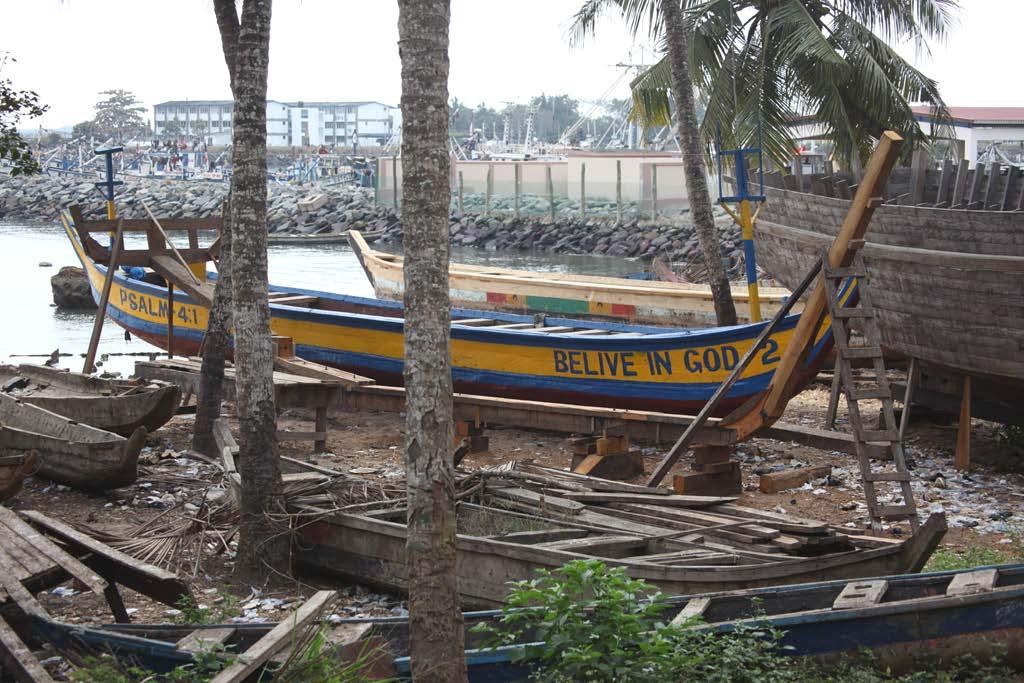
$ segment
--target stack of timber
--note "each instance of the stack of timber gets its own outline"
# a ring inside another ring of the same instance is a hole
[[[917,360],[919,370],[913,392],[914,401],[955,415],[964,399],[975,416],[1009,423],[1024,424],[1024,413],[1018,400],[1024,384],[1024,181],[1019,168],[979,164],[972,170],[965,161],[955,167],[946,161],[940,169],[929,169],[918,157],[914,167],[900,176],[904,184],[891,185],[875,213],[862,254],[872,283],[873,297],[884,349]],[[758,264],[783,284],[791,287],[816,260],[840,228],[852,195],[850,182],[838,176],[813,177],[801,192],[795,176],[765,175],[767,201],[757,223],[755,239]]]
[[[137,427],[129,438],[89,426],[0,392],[0,457],[14,456],[34,452],[39,459],[35,474],[62,484],[86,490],[102,490],[126,486],[136,480],[139,454],[148,434],[145,427]]]
[[[1009,664],[1019,668],[1024,661],[1024,565],[1003,566],[918,575],[902,575],[801,584],[782,588],[767,588],[672,597],[657,621],[687,622],[700,616],[704,623],[692,627],[722,633],[768,625],[782,632],[781,655],[826,659],[841,654],[857,655],[867,650],[896,674],[918,669],[923,658],[941,664],[968,653],[981,660],[993,655],[1003,656]],[[253,650],[254,643],[270,637],[278,623],[188,625],[184,624],[108,624],[98,628],[74,626],[50,620],[33,619],[36,628],[61,650],[70,645],[144,663],[149,668],[161,672],[185,663],[203,664],[194,651],[196,642],[221,642],[231,652]],[[325,630],[328,646],[341,643],[340,656],[375,653],[373,668],[362,671],[368,680],[377,680],[376,676],[410,678],[409,623],[404,617],[344,619]],[[483,649],[486,636],[472,631],[479,624],[494,625],[504,617],[501,611],[464,612],[467,670],[470,683],[529,680],[536,677],[533,647],[542,648],[544,644],[525,642],[494,649]]]
[[[0,365],[0,391],[27,403],[64,416],[74,421],[128,437],[141,426],[151,433],[163,426],[175,413],[181,401],[181,393],[178,387],[164,383],[102,378],[43,366],[23,364],[18,366]]]
[[[49,615],[33,594],[72,579],[84,589],[104,597],[116,622],[130,621],[117,584],[128,587],[163,603],[172,606],[190,595],[188,587],[174,575],[125,555],[40,512],[29,511],[19,514],[0,505],[0,668],[19,682],[45,683],[52,680],[30,648],[39,644],[38,635],[30,625],[33,619],[47,620]]]
[[[458,572],[460,594],[465,605],[500,605],[506,598],[508,582],[532,577],[537,569],[554,569],[575,558],[600,558],[673,594],[681,594],[920,570],[947,528],[943,515],[934,515],[906,540],[864,536],[820,522],[736,505],[733,498],[677,495],[663,489],[594,478],[523,462],[461,475],[458,485]],[[405,518],[404,498],[354,506],[292,505],[298,516],[296,562],[305,567],[398,591],[406,589]]]
[[[700,284],[528,271],[452,263],[449,270],[450,298],[454,305],[495,310],[581,316],[672,326],[710,326],[716,323],[712,294],[708,286]],[[374,289],[376,297],[401,301],[404,293],[403,257],[370,249],[359,231],[349,230],[348,240]],[[776,287],[765,287],[759,291],[763,315],[773,316],[788,296],[788,290]],[[738,318],[743,322],[751,322],[748,292],[746,286],[733,286],[732,293]]]

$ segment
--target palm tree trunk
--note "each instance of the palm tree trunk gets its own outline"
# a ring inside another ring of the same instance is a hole
[[[203,343],[199,388],[192,443],[193,449],[219,459],[220,455],[216,450],[213,435],[213,422],[220,417],[221,403],[223,399],[223,385],[225,362],[231,325],[231,236],[230,203],[225,203],[220,239],[218,277]]]
[[[399,0],[399,47],[402,69],[402,135],[405,310],[406,453],[408,501],[407,563],[409,576],[410,650],[414,678],[418,681],[466,681],[464,641],[456,575],[456,527],[452,457],[452,382],[450,366],[450,306],[448,290],[449,237],[448,230],[450,161],[448,151],[448,32],[450,16],[450,0]]]
[[[731,289],[721,257],[721,249],[716,228],[701,146],[701,140],[694,101],[694,89],[689,69],[689,47],[680,7],[680,0],[659,0],[664,21],[672,81],[672,92],[676,107],[676,112],[689,206],[708,274],[708,283],[711,288],[718,325],[734,325],[738,321],[731,295]]]
[[[266,161],[266,98],[268,71],[271,0],[244,0],[239,28],[236,59],[233,125],[233,171],[231,179],[232,287],[236,377],[236,400],[241,429],[239,466],[242,482],[241,519],[236,571],[250,581],[264,581],[276,572],[288,572],[290,539],[281,499],[281,477],[276,438],[276,416],[273,380],[273,361],[268,294],[266,206],[267,188]]]

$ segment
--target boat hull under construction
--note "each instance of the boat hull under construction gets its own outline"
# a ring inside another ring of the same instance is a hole
[[[940,409],[957,412],[963,376],[972,376],[972,413],[978,417],[1019,424],[1024,423],[1019,397],[1024,387],[1024,216],[1020,211],[991,211],[887,205],[878,208],[863,253],[883,345],[889,351],[919,360],[921,371],[914,398]],[[839,229],[849,201],[767,187],[768,201],[757,226],[756,243],[758,263],[785,285],[793,286],[820,256]]]
[[[453,304],[492,310],[582,316],[668,326],[710,326],[716,323],[713,299],[709,286],[696,284],[528,271],[452,263],[449,270],[449,293]],[[371,249],[358,231],[349,230],[348,239],[378,298],[401,301],[404,293],[403,262],[401,257]],[[767,287],[759,291],[762,315],[771,318],[785,302],[789,292],[783,288]],[[732,287],[732,295],[739,321],[750,322],[749,291],[745,285]]]
[[[745,354],[767,323],[697,330],[672,329],[549,317],[539,322],[532,316],[454,308],[451,341],[452,374],[457,392],[564,403],[692,414],[703,406]],[[271,327],[275,334],[292,338],[296,356],[353,372],[386,384],[401,384],[403,365],[403,328],[401,303],[271,286]],[[111,284],[107,315],[131,333],[159,347],[168,348],[168,291],[165,286],[130,278],[118,270]],[[792,335],[799,316],[791,315],[780,322],[717,409],[722,415],[766,389]],[[173,342],[175,354],[197,354],[207,324],[208,308],[176,287],[173,302]],[[108,269],[90,258],[70,214],[63,214],[65,229],[87,274],[95,298],[99,299]],[[819,326],[806,361],[796,370],[803,383],[813,376],[832,342],[828,321]]]

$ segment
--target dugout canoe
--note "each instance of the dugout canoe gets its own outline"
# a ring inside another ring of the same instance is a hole
[[[676,595],[920,571],[946,531],[945,517],[935,514],[902,540],[872,538],[819,521],[735,505],[733,498],[669,495],[665,490],[598,479],[530,463],[515,461],[456,478],[458,528],[456,572],[459,592],[465,606],[501,605],[506,599],[510,581],[532,578],[537,570],[557,568],[574,559],[598,558],[656,586],[665,593]],[[404,498],[350,511],[332,511],[297,504],[295,562],[314,573],[332,574],[398,592],[407,590],[406,511]]]
[[[31,451],[27,453],[8,455],[0,455],[0,503],[14,496],[21,488],[22,483],[25,478],[35,473],[38,460],[36,454]]]
[[[704,329],[677,329],[610,322],[548,317],[454,308],[451,332],[452,371],[456,392],[575,404],[693,414],[703,406],[768,323]],[[275,334],[292,338],[296,356],[365,376],[384,384],[401,385],[403,364],[403,306],[398,302],[270,286],[271,327]],[[166,350],[168,343],[168,288],[156,283],[134,279],[119,270],[114,275],[106,314],[130,333]],[[779,323],[716,412],[721,416],[767,388],[800,316],[792,314]],[[175,354],[197,355],[207,322],[208,307],[176,287],[173,310],[173,337]],[[79,233],[70,213],[61,214],[65,230],[87,274],[95,297],[98,301],[108,269],[88,255],[104,251],[85,227]],[[832,342],[830,326],[824,320],[816,331],[808,354],[795,373],[799,387],[813,377]],[[850,296],[854,289],[847,287],[844,296]]]
[[[579,316],[669,326],[712,326],[716,324],[712,295],[709,287],[697,284],[529,271],[451,263],[449,271],[450,298],[453,304],[481,309]],[[359,231],[349,230],[348,240],[378,298],[401,301],[404,290],[403,257],[374,250],[367,243]],[[764,318],[770,319],[786,300],[790,291],[777,287],[760,288],[761,313]],[[750,322],[749,296],[746,285],[733,285],[732,295],[738,317],[741,322]]]
[[[923,370],[914,398],[943,410],[958,411],[961,384],[965,375],[972,376],[972,412],[975,416],[1024,425],[1024,411],[1018,398],[1024,390],[1024,212],[942,208],[885,204],[876,210],[863,254],[883,344],[887,351],[918,359]],[[767,199],[756,227],[755,240],[758,264],[787,287],[799,280],[837,233],[850,202],[843,199],[766,187]]]
[[[37,475],[62,484],[85,490],[105,490],[128,485],[136,480],[138,458],[147,436],[145,427],[138,427],[129,438],[76,422],[58,414],[30,404],[0,392],[0,457],[35,451],[38,457]]]
[[[166,383],[102,378],[38,365],[22,364],[17,366],[0,364],[0,383],[4,392],[25,402],[59,414],[77,422],[129,437],[141,426],[151,433],[163,426],[175,413],[181,401],[180,388]]]

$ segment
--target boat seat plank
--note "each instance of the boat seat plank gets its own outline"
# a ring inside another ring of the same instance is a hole
[[[646,503],[676,507],[697,508],[726,503],[734,501],[736,497],[727,497],[684,495],[674,494],[670,495],[609,492],[579,492],[573,491],[558,494],[565,498],[585,503]]]
[[[880,603],[888,587],[888,580],[869,580],[867,581],[856,581],[846,584],[834,602],[832,608],[833,610],[848,609],[855,609],[873,606]]]
[[[577,329],[572,327],[564,326],[551,326],[547,327],[542,327],[534,328],[530,331],[547,334],[551,334],[571,332]]]
[[[584,504],[561,497],[545,495],[535,491],[523,488],[498,488],[488,491],[493,496],[529,503],[540,509],[545,508],[576,515],[586,508]]]
[[[600,329],[586,329],[565,333],[573,336],[585,336],[606,335],[610,334],[610,330]]]
[[[225,644],[235,633],[236,629],[228,627],[216,628],[196,629],[175,643],[178,650],[198,652],[210,652],[213,646]]]
[[[319,301],[319,297],[306,295],[293,295],[273,299],[270,303],[294,306],[302,306],[315,303]]]
[[[947,586],[946,595],[952,597],[963,596],[989,592],[995,588],[999,575],[998,568],[976,570],[964,573],[957,573]]]
[[[646,547],[648,540],[642,537],[633,535],[622,535],[606,534],[573,539],[569,539],[533,544],[537,547],[590,555],[612,554],[617,555],[638,548]]]
[[[462,319],[456,319],[452,320],[452,324],[464,325],[477,327],[494,326],[497,322],[497,320],[493,318],[466,318]]]
[[[495,325],[493,329],[517,330],[528,329],[536,327],[535,323],[513,323],[509,324]]]
[[[691,620],[703,617],[711,603],[711,597],[699,597],[690,599],[671,621],[672,625],[680,625]]]

